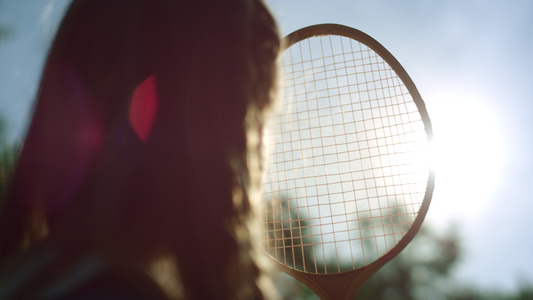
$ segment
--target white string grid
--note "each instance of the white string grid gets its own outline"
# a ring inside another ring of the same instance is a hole
[[[371,263],[394,247],[409,229],[418,212],[425,193],[429,170],[427,159],[428,141],[423,122],[413,99],[396,73],[376,52],[356,40],[339,36],[325,36],[305,39],[291,46],[284,54],[283,65],[285,92],[279,111],[269,127],[272,144],[263,195],[265,210],[265,246],[269,254],[287,266],[310,273],[337,273],[356,269]]]

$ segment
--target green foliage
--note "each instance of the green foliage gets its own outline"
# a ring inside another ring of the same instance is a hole
[[[11,33],[11,32],[10,28],[6,27],[4,24],[0,23],[0,42],[3,42]],[[1,5],[3,1],[0,1],[0,5]]]
[[[413,241],[394,259],[387,264],[369,279],[362,288],[355,299],[393,299],[403,300],[420,299],[452,299],[449,293],[451,284],[450,272],[459,261],[460,255],[460,242],[456,231],[452,230],[440,235],[427,227],[423,227]],[[279,286],[286,299],[319,299],[316,295],[307,287],[286,275],[280,275]]]
[[[14,146],[8,146],[2,145],[0,148],[0,211],[3,206],[4,201],[9,183],[14,170],[16,160],[17,152]]]
[[[533,299],[533,286],[524,281],[519,290],[513,293],[507,293],[500,291],[482,291],[458,282],[453,276],[454,267],[461,262],[462,249],[460,236],[456,227],[452,226],[448,231],[438,232],[427,226],[422,226],[421,230],[409,245],[395,258],[388,263],[369,279],[363,286],[355,299],[392,300],[421,300],[425,299],[468,300],[518,300]],[[304,241],[304,237],[312,237],[309,231],[309,216],[297,210],[295,204],[285,198],[267,202],[267,214],[268,218],[267,227],[268,234],[267,241],[270,245],[270,254],[291,267],[302,270],[304,265],[315,267],[312,257],[312,249],[304,246],[312,241]],[[277,281],[278,287],[286,299],[320,299],[311,290],[288,275],[279,273]],[[316,264],[317,270],[324,270],[324,265]],[[362,222],[361,228],[371,228]],[[394,224],[396,220],[391,219],[390,225]],[[295,244],[297,251],[291,251]],[[384,220],[383,225],[389,224]]]
[[[306,272],[321,274],[349,271],[369,264],[397,244],[412,223],[414,215],[406,212],[404,206],[391,200],[388,208],[382,208],[380,217],[368,210],[347,216],[333,212],[331,207],[319,213],[318,205],[311,205],[304,209],[299,208],[298,201],[294,196],[281,195],[279,199],[270,199],[265,204],[267,243],[267,251],[275,258],[287,266]],[[337,251],[343,247],[349,251]]]
[[[5,141],[5,129],[4,122],[0,118],[0,211],[2,209],[6,195],[8,186],[12,175],[13,174],[16,161],[18,154],[18,147],[13,145],[8,145]]]
[[[512,292],[506,291],[506,292],[493,289],[492,290],[482,289],[484,290],[477,289],[473,287],[464,287],[455,292],[455,294],[451,295],[449,299],[452,300],[533,300],[533,284],[525,279],[523,280],[519,280],[519,285],[517,290]]]
[[[3,27],[0,27],[0,41],[3,40],[8,37],[10,32],[7,28]]]
[[[455,229],[443,234],[439,234],[424,225],[411,243],[394,259],[387,264],[373,276],[369,280],[362,288],[356,299],[449,299],[450,276],[452,268],[458,263],[460,256],[460,241]]]
[[[304,268],[311,268],[315,270],[319,273],[324,273],[324,266],[321,262],[315,265],[313,245],[316,241],[312,234],[309,218],[305,213],[292,206],[290,201],[284,196],[281,200],[274,199],[267,202],[266,212],[267,216],[267,249],[271,255],[291,267],[299,270],[308,271]]]
[[[15,162],[15,147],[6,144],[5,139],[6,129],[4,120],[0,118],[0,212],[3,205],[6,194],[7,187],[14,168]],[[0,23],[0,43],[4,42],[11,32],[9,28]],[[3,1],[0,1],[0,5],[1,5]]]

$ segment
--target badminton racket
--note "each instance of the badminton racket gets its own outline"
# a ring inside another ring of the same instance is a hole
[[[271,120],[268,137],[271,147],[263,192],[264,216],[264,248],[279,265],[282,270],[305,284],[323,299],[351,299],[366,280],[381,267],[399,253],[413,238],[419,229],[428,209],[434,187],[434,176],[429,161],[429,148],[432,135],[431,124],[424,104],[413,82],[398,61],[379,43],[362,31],[336,24],[323,24],[303,28],[287,36],[282,65],[284,95],[277,113]]]

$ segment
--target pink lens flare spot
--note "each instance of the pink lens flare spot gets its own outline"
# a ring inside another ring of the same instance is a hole
[[[144,142],[146,142],[150,134],[158,107],[157,87],[156,78],[153,74],[142,82],[135,90],[132,96],[129,112],[129,120],[134,130],[140,139]]]

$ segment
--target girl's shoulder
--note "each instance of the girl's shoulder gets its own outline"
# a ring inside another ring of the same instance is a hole
[[[86,300],[99,299],[120,300],[124,299],[139,300],[168,300],[167,296],[151,277],[144,272],[131,268],[113,266],[97,255],[83,255],[73,258],[56,255],[50,250],[45,251],[37,248],[11,258],[0,265],[0,299],[47,299],[70,300]]]

